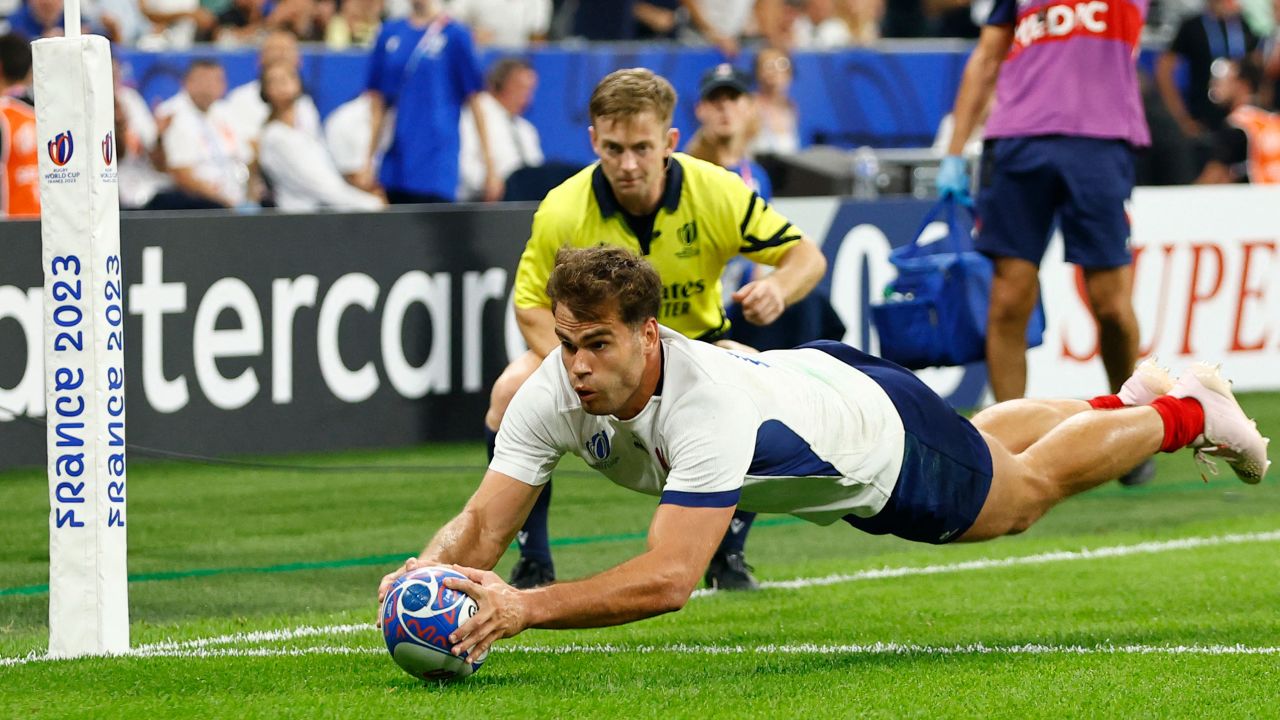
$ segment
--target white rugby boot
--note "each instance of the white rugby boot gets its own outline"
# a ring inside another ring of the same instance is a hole
[[[1137,365],[1133,373],[1123,384],[1117,395],[1126,406],[1137,406],[1149,404],[1158,397],[1169,393],[1176,383],[1166,368],[1160,366],[1155,357],[1144,360]]]
[[[1224,460],[1244,483],[1258,484],[1266,473],[1270,463],[1267,457],[1267,447],[1270,441],[1261,435],[1254,421],[1247,417],[1232,393],[1229,382],[1220,375],[1218,366],[1196,361],[1182,374],[1168,395],[1179,398],[1193,398],[1199,401],[1204,411],[1204,432],[1191,443],[1197,460],[1213,474],[1217,472],[1213,458]]]

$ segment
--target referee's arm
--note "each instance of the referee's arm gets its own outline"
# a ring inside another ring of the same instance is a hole
[[[573,220],[555,205],[554,190],[543,201],[535,214],[529,239],[519,261],[514,282],[515,317],[526,344],[538,357],[544,357],[559,345],[550,300],[546,292],[546,285],[555,263],[555,257],[559,248],[567,244],[574,225]]]
[[[825,274],[827,263],[825,257],[815,243],[802,235],[782,256],[777,263],[773,272],[766,276],[743,286],[733,294],[732,299],[741,305],[745,319],[755,325],[767,325],[775,321],[787,307],[805,298],[813,289]]]
[[[805,298],[825,274],[827,262],[819,247],[769,203],[750,190],[734,175],[725,183],[723,197],[729,197],[726,220],[738,229],[737,253],[755,262],[773,266],[773,272],[740,288],[731,298],[740,305],[745,319],[754,325],[767,325],[775,321],[788,306]]]

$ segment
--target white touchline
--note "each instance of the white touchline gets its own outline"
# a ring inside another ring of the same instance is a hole
[[[840,584],[864,580],[938,574],[1079,560],[1110,558],[1215,546],[1274,541],[1280,540],[1280,530],[1264,532],[1233,534],[1162,541],[1154,541],[1074,551],[1054,551],[1032,555],[1001,558],[987,558],[942,565],[872,569],[846,574],[834,574],[823,577],[761,582],[761,587],[767,589],[792,589]],[[694,591],[693,597],[704,597],[717,593],[713,588]]]
[[[817,644],[807,643],[787,645],[769,644],[751,646],[682,644],[660,645],[576,644],[558,646],[505,645],[493,648],[495,653],[521,655],[617,654],[742,655],[937,655],[953,656],[998,654],[1011,655],[1280,655],[1280,647],[1263,647],[1239,645],[1180,645],[1170,646],[1127,644],[1123,645],[1050,645],[1040,644],[998,645],[974,644],[942,646],[879,642],[868,644]],[[133,660],[143,658],[223,658],[383,655],[386,651],[380,647],[358,646],[309,646],[294,648],[264,647],[238,648],[192,648],[136,649],[127,654],[116,656]],[[47,656],[32,656],[0,659],[0,668],[49,661]]]
[[[825,586],[868,580],[937,574],[1157,553],[1206,547],[1276,541],[1280,539],[1280,530],[1146,542],[1070,551],[1053,551],[1032,555],[1001,558],[986,558],[941,565],[871,569],[845,574],[834,574],[823,577],[761,582],[764,589],[795,589]],[[733,646],[656,646],[648,652],[683,652],[675,648],[698,648],[698,653],[763,652],[762,648],[775,648],[769,652],[887,653],[873,648],[913,648],[908,652],[931,653],[991,652],[1096,653],[1160,653],[1183,652],[1190,654],[1276,654],[1280,648],[1229,646],[1159,646],[1129,645],[1092,647],[1024,645],[980,650],[982,645],[955,646],[951,649],[923,646],[878,643],[871,645],[774,645],[732,650]],[[183,641],[168,641],[139,645],[126,655],[146,657],[212,657],[219,652],[206,650],[211,646],[284,641],[317,636],[373,633],[373,624],[343,624],[328,626],[312,626],[231,634]],[[624,647],[603,645],[573,646],[530,646],[508,645],[502,650],[514,652],[591,652],[583,648],[602,648],[594,652],[626,651],[643,653],[646,646]],[[53,659],[41,653],[32,653],[27,656],[0,658],[0,668]],[[282,655],[315,653],[307,648],[278,649]],[[712,596],[716,590],[695,590],[693,598]],[[795,648],[831,648],[827,650],[800,650]],[[271,648],[256,648],[269,656]],[[248,655],[248,651],[236,650],[233,654]]]

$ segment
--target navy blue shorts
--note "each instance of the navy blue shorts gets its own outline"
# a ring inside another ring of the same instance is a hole
[[[905,431],[903,463],[894,489],[887,503],[879,513],[869,518],[847,515],[844,519],[852,526],[873,534],[891,534],[909,540],[934,544],[946,543],[962,535],[976,520],[989,492],[992,475],[992,460],[986,442],[976,428],[907,369],[834,341],[816,341],[799,347],[819,349],[868,375],[884,389],[901,417]]]
[[[1130,224],[1126,208],[1135,182],[1134,153],[1125,140],[1056,136],[999,138],[987,144],[977,208],[981,223],[975,242],[976,249],[990,256],[1022,258],[1039,265],[1048,244],[1056,219],[1063,234],[1067,261],[1088,269],[1106,269],[1130,264]]]

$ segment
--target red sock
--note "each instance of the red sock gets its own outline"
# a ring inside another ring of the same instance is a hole
[[[1204,431],[1204,411],[1199,401],[1192,398],[1178,398],[1167,396],[1160,396],[1149,405],[1160,414],[1164,424],[1164,438],[1160,450],[1164,452],[1173,452],[1186,446]]]
[[[1088,401],[1092,408],[1100,410],[1118,409],[1125,407],[1118,395],[1102,395],[1091,399]]]

